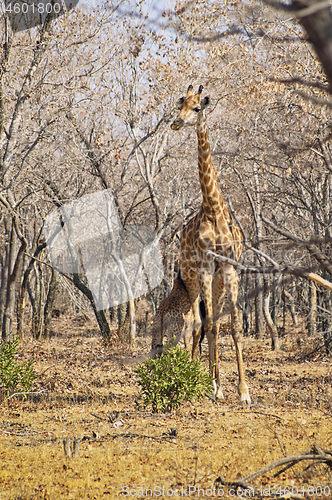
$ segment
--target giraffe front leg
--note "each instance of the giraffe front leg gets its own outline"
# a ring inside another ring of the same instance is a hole
[[[213,323],[213,309],[211,292],[212,286],[212,277],[209,275],[205,276],[205,280],[202,280],[202,296],[205,308],[205,318],[203,319],[204,327],[208,343],[209,357],[209,367],[213,380],[213,392],[212,399],[223,399],[223,395],[221,385],[219,369],[218,348],[218,330]]]
[[[209,367],[210,371],[213,381],[213,390],[212,399],[224,399],[224,398],[221,386],[220,374],[219,370],[218,347],[217,343],[218,341],[218,336],[215,330],[215,325],[213,325],[207,319],[205,324],[206,326],[206,336],[208,341],[209,357]]]
[[[251,400],[249,393],[249,389],[245,379],[245,371],[243,362],[242,347],[242,330],[239,319],[237,306],[233,306],[233,309],[231,317],[231,331],[233,339],[235,345],[237,362],[238,367],[239,379],[238,391],[240,396],[240,400],[243,406],[250,406]]]
[[[219,366],[218,346],[219,324],[214,324],[213,327],[212,331],[213,333],[213,337],[212,341],[214,345],[214,350],[213,354],[214,358],[214,395],[216,399],[224,400],[224,396],[222,391],[220,375]]]
[[[212,307],[211,301],[206,301],[208,302],[204,302],[205,306],[206,317],[204,319],[204,326],[206,337],[208,342],[209,354],[209,366],[213,381],[213,390],[212,399],[224,399],[224,396],[221,387],[219,368],[218,343],[218,331],[215,324],[213,324]]]
[[[190,307],[189,305],[190,309],[188,313],[183,315],[184,327],[183,326],[184,333],[183,335],[184,343],[186,350],[190,353],[192,349],[191,346],[191,339],[193,334],[194,320],[191,305]]]

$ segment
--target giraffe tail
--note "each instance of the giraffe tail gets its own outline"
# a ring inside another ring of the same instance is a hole
[[[204,339],[205,335],[204,323],[205,323],[206,314],[204,302],[203,300],[200,300],[199,306],[201,319],[201,333],[199,343],[199,350],[200,356],[202,353],[202,343]]]

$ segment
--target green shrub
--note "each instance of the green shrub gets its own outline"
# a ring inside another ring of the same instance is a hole
[[[207,369],[198,361],[190,359],[188,351],[177,346],[169,349],[156,359],[149,359],[142,364],[138,366],[136,370],[139,376],[138,382],[141,387],[144,398],[144,406],[151,404],[153,412],[164,411],[170,411],[173,409],[178,408],[183,401],[200,400],[208,393],[212,393],[212,379]]]
[[[6,342],[0,343],[0,387],[5,387],[7,395],[17,392],[27,392],[30,390],[32,382],[36,377],[32,367],[33,361],[19,363],[13,358],[17,354],[19,342],[16,336],[14,340]]]

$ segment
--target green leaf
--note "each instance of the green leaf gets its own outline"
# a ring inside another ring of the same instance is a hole
[[[212,391],[212,378],[207,370],[200,361],[190,360],[188,351],[177,346],[171,348],[164,353],[157,359],[150,359],[137,367],[136,371],[139,377],[138,383],[141,387],[144,398],[143,399],[145,406],[151,404],[153,411],[170,411],[180,406],[183,401],[199,400]]]

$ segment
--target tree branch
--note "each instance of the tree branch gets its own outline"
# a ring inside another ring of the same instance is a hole
[[[306,247],[309,252],[332,277],[332,266],[330,262],[324,254],[320,251],[316,245],[309,241],[302,240],[296,237],[287,231],[277,226],[270,221],[266,219],[262,215],[262,220],[273,229],[273,230],[289,239],[294,242],[298,246]]]
[[[234,487],[235,488],[242,488],[255,490],[248,483],[274,469],[281,466],[286,464],[295,465],[295,464],[305,460],[309,460],[321,462],[325,462],[330,468],[332,465],[332,454],[331,450],[322,450],[319,446],[315,445],[308,450],[307,450],[302,453],[285,457],[275,461],[260,469],[256,472],[246,477],[239,481],[231,482],[226,481],[223,477],[218,477],[215,481],[215,483]],[[273,495],[276,493],[271,490],[271,494]]]

